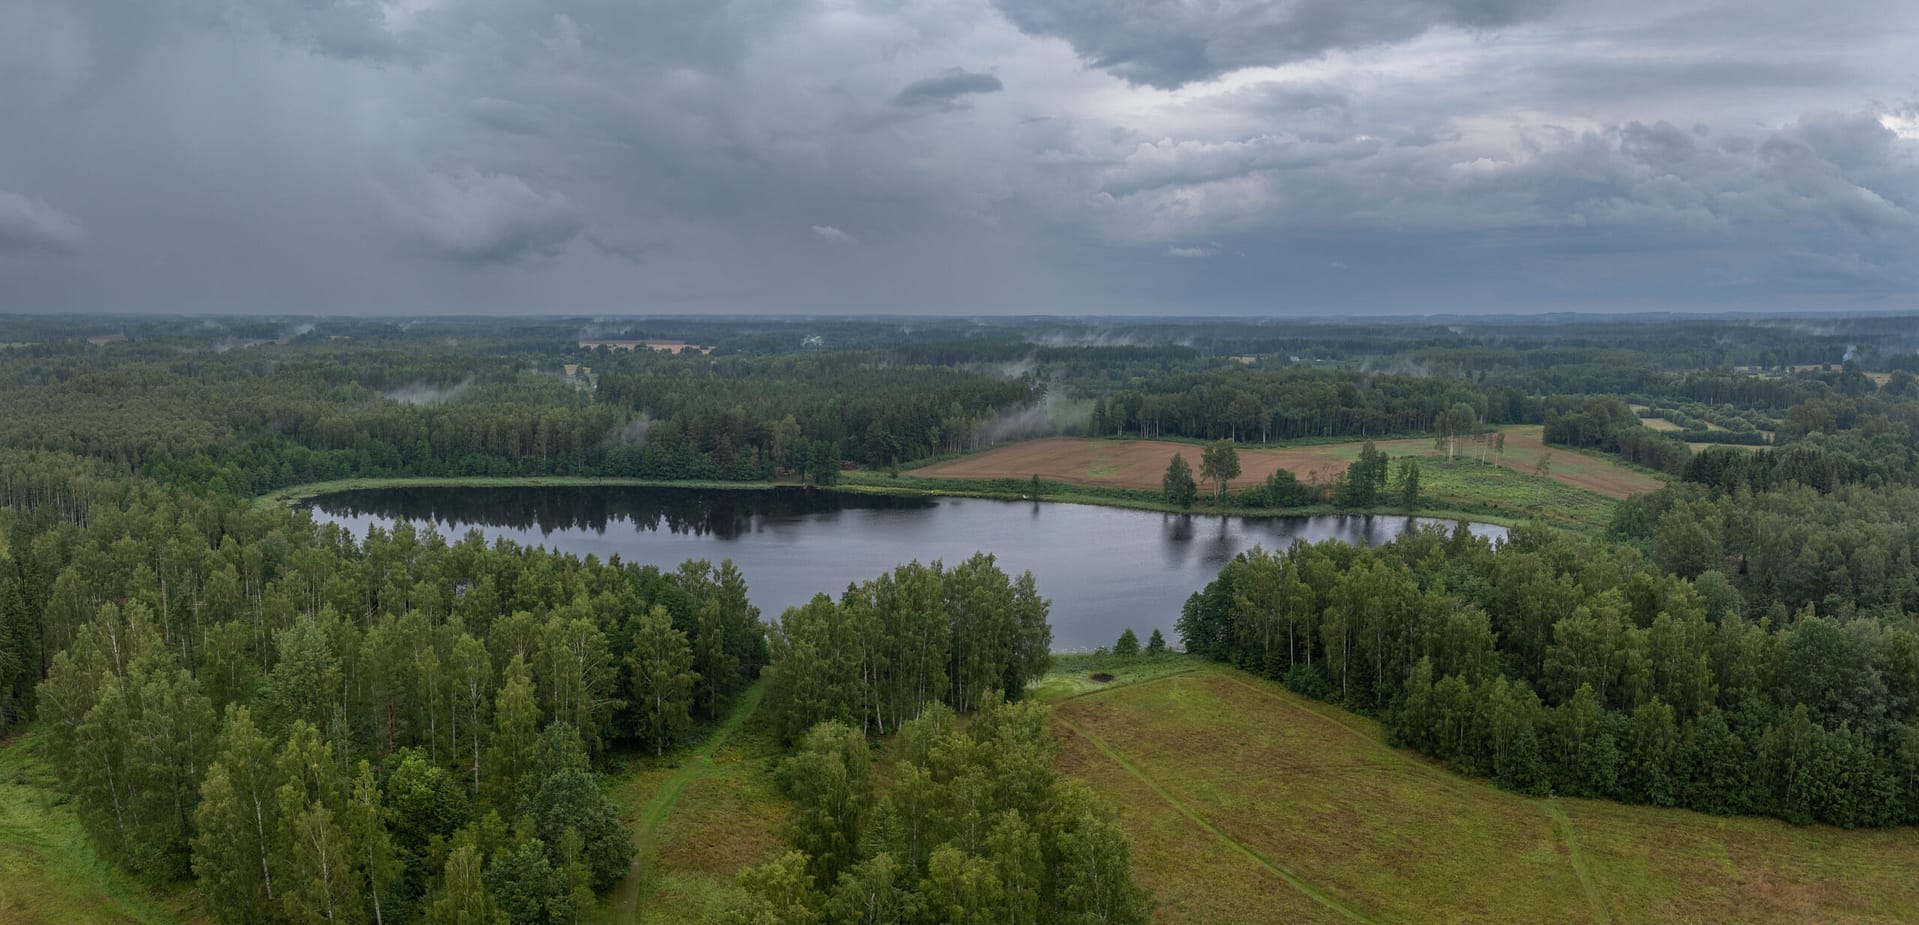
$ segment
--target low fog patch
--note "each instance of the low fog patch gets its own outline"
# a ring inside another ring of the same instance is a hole
[[[430,406],[442,404],[453,400],[472,386],[473,380],[469,378],[451,386],[442,387],[426,382],[411,383],[385,392],[386,397],[404,403],[417,406]]]

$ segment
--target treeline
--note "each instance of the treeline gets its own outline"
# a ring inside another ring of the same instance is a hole
[[[529,352],[502,357],[439,346],[413,351],[320,342],[211,353],[142,347],[45,355],[0,353],[0,439],[13,448],[68,453],[104,460],[120,475],[143,475],[193,490],[248,495],[295,483],[355,477],[591,475],[679,479],[760,480],[782,475],[830,482],[846,459],[877,468],[1053,430],[1039,406],[1046,393],[1033,380],[950,368],[885,364],[864,353],[769,357],[672,356],[647,352],[587,358],[605,368],[566,376],[562,364],[575,351]]]
[[[1098,396],[1092,412],[1091,432],[1118,436],[1169,437],[1267,442],[1287,439],[1427,433],[1451,407],[1464,403],[1480,420],[1493,425],[1538,421],[1542,406],[1516,389],[1502,386],[1483,390],[1466,379],[1440,380],[1412,376],[1312,370],[1256,370],[1235,365],[1199,373],[1167,375]]]
[[[1910,589],[1919,571],[1834,587],[1819,605],[1787,610],[1792,597],[1746,573],[1704,570],[1691,580],[1650,563],[1632,546],[1596,545],[1542,529],[1520,529],[1496,547],[1461,530],[1420,530],[1372,551],[1332,543],[1242,555],[1185,606],[1178,627],[1188,650],[1285,682],[1290,688],[1384,719],[1394,740],[1525,793],[1564,793],[1725,813],[1757,813],[1850,826],[1882,826],[1919,818],[1919,636],[1885,589]],[[1673,525],[1672,555],[1691,554],[1694,540]],[[1768,574],[1787,563],[1766,562]]]
[[[814,356],[703,359],[644,354],[610,357],[598,378],[597,402],[644,416],[645,425],[609,452],[608,473],[667,478],[766,478],[779,469],[798,474],[827,460],[835,472],[842,458],[874,468],[972,449],[1010,438],[1053,432],[1050,428],[1021,431],[1011,418],[1044,400],[1044,390],[1030,378],[1012,378],[946,367],[893,365],[858,352]]]
[[[1643,426],[1638,417],[1623,400],[1608,396],[1597,396],[1585,399],[1576,406],[1549,410],[1544,417],[1543,439],[1546,444],[1593,449],[1615,454],[1628,463],[1678,475],[1691,457],[1691,451],[1685,442]]]
[[[816,923],[1104,923],[1128,925],[1150,921],[1152,898],[1131,881],[1129,845],[1119,827],[1083,786],[1061,780],[1054,769],[1055,743],[1047,727],[1047,710],[1035,703],[1005,704],[995,692],[984,699],[976,716],[962,723],[951,709],[938,702],[898,728],[887,784],[877,782],[867,742],[860,732],[836,721],[819,724],[805,733],[796,752],[781,763],[777,776],[795,804],[786,832],[790,851],[741,877],[745,890],[721,918],[730,925],[812,925]]]
[[[360,540],[287,511],[253,512],[243,501],[180,495],[144,482],[94,484],[81,473],[65,491],[53,488],[57,472],[21,466],[7,486],[6,543],[0,559],[0,630],[10,722],[32,711],[47,724],[46,750],[90,837],[108,857],[158,881],[194,877],[218,922],[445,920],[442,909],[497,910],[513,922],[572,922],[591,896],[626,874],[632,842],[602,790],[591,758],[616,746],[664,751],[721,710],[769,659],[762,625],[733,566],[691,561],[675,572],[551,553],[470,535],[455,543],[405,525]]]
[[[1044,675],[1050,656],[1049,602],[1039,596],[1029,571],[1012,580],[988,554],[977,554],[956,566],[909,564],[847,589],[837,602],[823,593],[804,606],[787,609],[772,632],[773,659],[768,693],[778,734],[789,743],[820,722],[839,722],[868,734],[892,733],[936,703],[967,713],[997,698],[1018,699],[1028,682]]]

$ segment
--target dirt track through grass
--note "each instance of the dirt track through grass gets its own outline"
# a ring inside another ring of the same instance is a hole
[[[1083,737],[1105,756],[1148,787],[1182,815],[1208,834],[1220,840],[1321,905],[1355,921],[1378,924],[1376,920],[1355,909],[1324,891],[1251,846],[1228,835],[1169,792],[1150,776],[1128,760],[1104,740],[1069,719],[1063,721],[1066,727]]]
[[[635,923],[640,922],[640,903],[649,885],[647,875],[657,857],[662,833],[682,794],[696,780],[715,776],[719,771],[712,756],[731,739],[762,701],[764,684],[757,683],[745,690],[724,719],[699,747],[686,756],[681,767],[660,786],[639,816],[634,832],[637,849],[630,871],[618,887],[614,922]]]
[[[1593,875],[1581,852],[1575,827],[1573,823],[1556,800],[1548,800],[1548,812],[1559,827],[1568,851],[1570,861],[1579,877],[1580,882],[1593,911],[1595,920],[1603,925],[1609,925],[1611,918]]]

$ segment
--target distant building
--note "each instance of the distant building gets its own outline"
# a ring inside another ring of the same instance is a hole
[[[580,349],[591,349],[604,347],[610,350],[622,350],[631,351],[643,348],[649,350],[678,354],[689,352],[696,352],[703,355],[711,353],[714,347],[691,344],[683,341],[655,339],[600,339],[578,341]]]

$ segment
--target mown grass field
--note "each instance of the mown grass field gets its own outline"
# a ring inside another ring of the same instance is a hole
[[[1760,922],[1885,923],[1919,921],[1919,839],[1911,830],[1849,831],[1581,800],[1521,797],[1446,770],[1416,754],[1387,747],[1377,724],[1236,671],[1168,655],[1156,672],[1094,686],[1072,677],[1050,678],[1039,689],[1054,700],[1053,717],[1063,771],[1086,780],[1113,805],[1133,840],[1135,876],[1158,893],[1160,922]]]
[[[105,925],[121,923],[156,925],[195,920],[183,914],[190,897],[182,891],[163,892],[148,887],[94,851],[43,753],[45,730],[37,727],[0,744],[0,921],[12,925]]]

